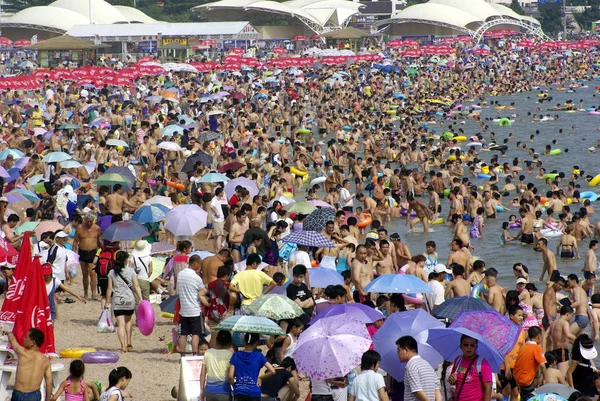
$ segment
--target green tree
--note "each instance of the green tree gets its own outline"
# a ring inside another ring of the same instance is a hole
[[[590,7],[586,8],[582,13],[574,13],[573,15],[575,19],[582,29],[590,30],[593,22],[600,20],[600,0],[590,0],[589,5]]]
[[[515,12],[518,14],[523,15],[525,15],[525,12],[519,3],[518,0],[512,0],[512,1],[509,7],[510,8]]]
[[[542,30],[547,34],[551,36],[556,36],[561,30],[562,32],[561,12],[559,9],[550,9],[548,10],[540,10],[540,17]]]

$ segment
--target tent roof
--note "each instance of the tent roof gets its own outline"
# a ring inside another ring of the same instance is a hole
[[[67,34],[77,37],[92,38],[96,36],[102,37],[110,37],[121,36],[125,37],[148,36],[155,36],[159,33],[163,36],[197,36],[220,35],[236,35],[242,33],[249,25],[249,21],[236,21],[234,22],[216,22],[194,23],[163,23],[141,24],[77,25],[68,30]]]
[[[27,47],[27,49],[36,50],[89,50],[97,48],[102,46],[95,46],[91,41],[84,39],[74,37],[67,35],[60,36],[50,39],[44,41]]]
[[[323,37],[331,39],[357,39],[361,38],[374,36],[367,32],[353,27],[348,27],[346,28],[322,34]]]

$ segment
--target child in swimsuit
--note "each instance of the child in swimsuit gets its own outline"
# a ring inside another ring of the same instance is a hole
[[[62,382],[56,393],[52,396],[51,401],[57,401],[64,391],[65,395],[65,401],[84,401],[84,399],[99,399],[100,395],[97,387],[92,383],[88,383],[84,382],[83,377],[85,370],[85,364],[80,360],[75,360],[71,362],[69,370],[70,375],[66,380]],[[85,392],[88,392],[88,397],[85,397]]]

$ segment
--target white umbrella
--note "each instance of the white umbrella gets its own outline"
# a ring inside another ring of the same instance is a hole
[[[67,169],[74,168],[78,168],[82,167],[82,164],[77,161],[73,160],[65,160],[67,161],[60,162],[61,167]]]
[[[177,143],[173,142],[164,141],[159,144],[158,144],[157,148],[166,150],[171,151],[183,151],[184,149],[180,147]]]
[[[174,207],[170,198],[165,196],[163,196],[157,195],[147,200],[143,203],[143,205],[147,205],[160,204],[172,209]]]
[[[111,146],[116,146],[129,147],[129,146],[125,141],[116,139],[108,139],[110,140],[106,141],[106,145]]]
[[[196,205],[188,204],[178,206],[166,214],[166,222],[164,227],[176,236],[193,236],[199,231],[207,225],[207,221],[208,213]]]
[[[219,110],[213,110],[208,113],[208,116],[216,115],[220,115],[225,113],[224,112]]]

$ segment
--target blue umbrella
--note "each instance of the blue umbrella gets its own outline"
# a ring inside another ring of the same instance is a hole
[[[26,199],[33,202],[39,201],[40,199],[35,193],[29,190],[23,189],[16,189],[11,191],[6,195],[17,194],[18,194],[22,196]]]
[[[139,208],[134,214],[131,219],[132,220],[139,223],[152,223],[160,221],[166,218],[166,213],[171,210],[164,205],[156,204],[151,205],[146,205]]]
[[[298,245],[319,248],[333,248],[334,244],[326,237],[322,234],[318,232],[314,231],[304,231],[302,230],[291,233],[281,240],[284,242],[294,243]]]
[[[382,356],[381,367],[383,369],[398,381],[404,380],[405,363],[400,362],[397,352],[396,342],[400,337],[408,335],[414,337],[418,343],[419,355],[434,367],[443,362],[443,357],[426,342],[428,337],[428,330],[435,328],[443,328],[444,324],[430,315],[422,309],[417,309],[403,312],[397,312],[390,315],[379,329],[373,336],[374,346],[375,350]]]
[[[64,152],[51,152],[46,155],[42,160],[42,161],[47,163],[56,162],[60,162],[72,159],[72,155],[69,154]]]
[[[384,315],[379,311],[369,306],[357,303],[345,304],[334,305],[324,310],[315,316],[310,322],[311,326],[320,319],[327,317],[339,315],[343,315],[347,317],[352,318],[366,324],[367,323],[372,323],[380,319],[384,319]],[[312,282],[312,272],[319,269],[310,269],[311,279]]]
[[[17,149],[8,149],[1,152],[0,153],[0,161],[6,159],[9,155],[13,156],[14,159],[17,159],[23,156],[24,154],[23,152]]]
[[[10,178],[7,179],[6,182],[10,182],[14,181],[18,179],[21,173],[19,169],[17,168],[12,168],[7,171],[10,177]]]
[[[102,239],[106,240],[110,242],[129,241],[136,240],[149,235],[148,230],[142,225],[136,222],[132,221],[122,221],[111,224],[102,235]]]
[[[461,328],[437,328],[429,330],[427,342],[430,346],[436,350],[448,361],[452,361],[463,354],[460,345],[460,339],[462,335],[466,335],[477,340],[478,340],[477,354],[487,360],[493,372],[499,372],[503,359],[493,346],[488,343],[482,336],[477,333],[467,329]]]
[[[309,273],[310,275],[310,279],[311,287],[316,288],[325,288],[330,285],[343,285],[344,280],[342,276],[335,270],[327,268],[311,268]]]
[[[199,182],[206,183],[213,183],[226,182],[230,180],[230,178],[229,178],[223,174],[211,172],[206,174],[202,176]]]
[[[173,295],[168,298],[160,303],[160,308],[162,312],[170,313],[174,314],[175,312],[176,301],[179,299],[179,295]]]
[[[438,318],[447,319],[451,321],[461,312],[465,311],[482,310],[492,310],[493,308],[485,301],[480,298],[477,298],[466,296],[460,297],[452,297],[433,309],[432,314]]]
[[[178,125],[170,125],[166,127],[165,127],[162,132],[163,138],[164,136],[171,137],[176,133],[183,133],[183,129]]]
[[[417,277],[406,274],[405,275],[399,274],[384,274],[371,282],[365,289],[366,292],[387,293],[431,293],[433,291],[429,285]]]

